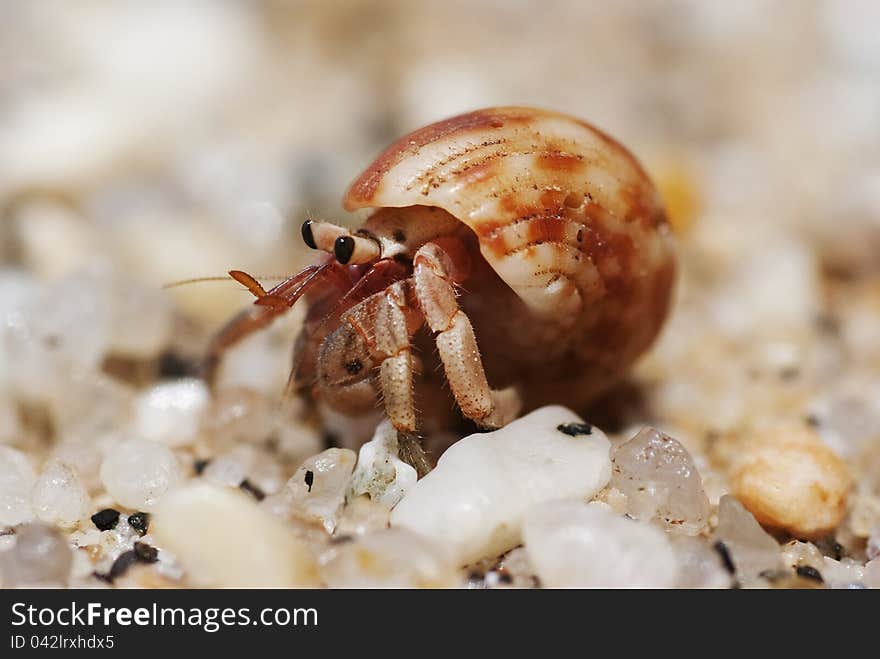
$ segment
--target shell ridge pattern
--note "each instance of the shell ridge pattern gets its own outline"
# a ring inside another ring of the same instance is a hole
[[[559,293],[558,276],[568,277],[584,302],[593,302],[610,293],[642,295],[643,284],[632,284],[656,266],[641,261],[666,259],[666,250],[641,250],[641,245],[664,216],[651,184],[637,160],[610,137],[586,123],[558,113],[524,108],[499,108],[462,115],[420,130],[392,146],[354,183],[346,198],[347,208],[422,205],[441,207],[471,228],[477,236],[481,254],[509,287],[540,317],[552,316]]]

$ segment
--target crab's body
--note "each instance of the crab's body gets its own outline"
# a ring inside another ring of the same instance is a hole
[[[655,338],[668,312],[675,273],[673,242],[657,192],[637,161],[623,146],[587,124],[562,114],[527,108],[492,108],[455,117],[413,132],[389,147],[352,185],[343,201],[348,210],[375,209],[355,234],[329,224],[306,223],[305,242],[336,255],[258,298],[262,310],[230,326],[217,343],[221,348],[304,294],[313,302],[297,354],[295,376],[331,406],[351,414],[373,407],[377,393],[382,393],[387,413],[398,430],[413,431],[417,425],[413,394],[414,336],[424,325],[434,337],[450,388],[463,414],[486,426],[503,425],[521,409],[551,402],[579,407],[615,382]]]

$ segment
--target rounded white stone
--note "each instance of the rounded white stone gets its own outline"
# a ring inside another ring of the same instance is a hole
[[[499,430],[471,435],[457,442],[442,455],[435,469],[417,483],[392,511],[390,524],[417,532],[445,549],[458,565],[503,553],[519,543],[521,521],[526,510],[537,503],[561,499],[589,499],[607,484],[611,475],[610,444],[604,433],[594,427],[589,434],[572,436],[557,430],[560,424],[583,422],[578,416],[564,407],[548,406],[535,411]]]
[[[21,452],[6,446],[0,446],[0,526],[12,526],[34,519],[30,501],[31,493],[36,480],[36,474],[27,457]]]
[[[328,533],[332,533],[337,524],[338,518],[345,499],[356,460],[356,454],[348,449],[330,448],[310,458],[303,463],[285,485],[282,494],[289,503],[291,511],[302,519],[321,523]]]
[[[676,582],[679,570],[675,554],[664,532],[649,524],[620,517],[603,504],[566,501],[542,504],[529,511],[523,522],[523,536],[526,550],[542,584],[548,587],[604,588],[657,588],[672,587]]]
[[[102,463],[100,473],[101,480],[108,494],[121,504],[132,509],[149,511],[168,490],[178,483],[181,478],[181,471],[177,459],[171,450],[159,443],[138,439],[120,442],[109,450]]]
[[[159,384],[142,393],[135,402],[135,430],[140,437],[172,446],[180,446],[188,444],[194,440],[198,433],[203,413],[209,405],[210,395],[207,386],[201,379],[187,378]]]
[[[31,500],[33,510],[38,518],[45,522],[65,527],[73,527],[90,512],[91,504],[89,494],[81,482],[75,469],[62,461],[53,459],[45,465],[33,488]]]
[[[198,585],[217,587],[278,587],[313,586],[318,584],[317,572],[313,559],[302,542],[295,537],[290,527],[259,506],[251,497],[236,490],[203,483],[196,483],[179,488],[162,499],[153,512],[150,530],[162,549],[170,551],[187,570],[189,580]]]

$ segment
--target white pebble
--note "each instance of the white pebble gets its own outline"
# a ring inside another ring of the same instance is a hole
[[[91,505],[90,498],[77,473],[71,466],[59,460],[50,460],[44,467],[34,486],[31,500],[33,509],[37,517],[42,521],[64,527],[73,527],[90,512]]]
[[[328,586],[342,588],[433,588],[454,586],[458,581],[458,574],[454,566],[449,563],[447,557],[428,541],[411,532],[401,529],[382,529],[334,546],[322,560],[321,576]]]
[[[354,497],[366,494],[374,501],[392,509],[415,484],[418,477],[415,469],[398,458],[397,434],[390,421],[385,420],[377,428],[373,438],[361,446],[358,455],[357,465],[351,479],[350,495]]]
[[[202,414],[209,404],[210,394],[206,385],[202,380],[190,378],[155,385],[137,398],[135,405],[135,430],[140,437],[172,446],[182,446],[191,443],[198,435]]]
[[[341,509],[343,505],[356,459],[355,453],[348,449],[331,448],[305,461],[288,481],[283,490],[283,495],[296,516],[307,521],[316,521],[322,524],[328,533],[332,533],[336,526]]]
[[[13,526],[33,519],[33,513],[30,502],[32,489],[36,481],[36,474],[27,457],[21,452],[5,446],[0,446],[0,526]]]
[[[644,428],[635,437],[615,448],[612,459],[614,467],[610,485],[625,495],[627,499],[626,512],[633,518],[646,521],[658,518],[664,523],[667,530],[696,536],[708,522],[710,504],[703,488],[701,477],[690,455],[680,442],[653,428]]]
[[[675,586],[679,569],[675,554],[664,532],[651,525],[617,516],[604,504],[567,501],[541,504],[528,511],[523,522],[523,537],[526,550],[543,586],[551,587],[602,588],[662,588]]]
[[[579,417],[565,407],[549,406],[535,411],[494,432],[474,434],[457,442],[442,455],[435,469],[417,483],[391,513],[391,525],[416,531],[445,549],[459,565],[506,552],[520,542],[520,521],[528,508],[540,502],[571,498],[588,500],[607,484],[611,475],[610,444],[604,433],[593,427],[590,433],[572,436],[557,429],[561,424],[583,423]]]
[[[107,492],[116,502],[132,509],[148,511],[152,509],[160,498],[181,479],[181,472],[177,459],[170,449],[158,443],[139,439],[133,439],[119,443],[110,449],[104,459],[100,471],[101,480]]]
[[[306,547],[295,536],[289,527],[264,510],[249,496],[239,491],[197,482],[178,489],[164,498],[155,508],[150,528],[161,549],[170,551],[188,572],[189,579],[197,585],[215,587],[276,587],[314,586],[318,584],[317,569]]]

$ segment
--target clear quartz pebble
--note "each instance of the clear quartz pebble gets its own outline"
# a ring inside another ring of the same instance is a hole
[[[116,444],[109,450],[102,463],[100,471],[101,480],[108,494],[118,503],[135,510],[150,511],[160,498],[181,480],[181,469],[173,452],[165,446],[156,442],[139,439],[129,439]]]
[[[174,381],[159,383],[140,395],[135,402],[135,431],[141,438],[163,443],[170,446],[182,446],[191,443],[196,437],[199,431],[202,415],[208,407],[210,394],[204,381],[192,377]]]
[[[644,428],[633,438],[617,447],[612,456],[613,470],[610,486],[624,494],[627,498],[626,513],[636,519],[643,520],[660,519],[669,531],[695,536],[706,526],[710,511],[710,504],[703,487],[702,480],[691,456],[680,442],[653,428]]]
[[[826,556],[824,559],[824,564],[818,569],[828,587],[835,589],[845,589],[855,587],[861,587],[864,583],[866,571],[864,565],[848,557],[843,558],[839,561]]]
[[[31,495],[36,479],[36,475],[32,465],[24,453],[6,446],[0,446],[0,526],[13,526],[33,519],[33,512],[31,506]]]
[[[322,559],[321,576],[328,586],[339,588],[410,588],[451,587],[460,581],[457,572],[449,562],[447,557],[430,542],[414,533],[403,529],[382,529],[353,539],[335,544]]]
[[[343,505],[356,459],[356,453],[348,449],[331,448],[305,461],[288,481],[284,488],[283,493],[294,513],[305,520],[313,520],[321,523],[328,533],[332,533],[337,523],[339,514]]]
[[[57,528],[47,524],[37,522],[24,525],[17,530],[15,544],[13,548],[0,554],[0,565],[4,586],[62,585],[66,582],[70,573],[73,558],[71,549]]]
[[[575,501],[557,501],[537,505],[527,513],[523,522],[523,536],[525,548],[542,586],[561,588],[671,588],[676,584],[679,568],[676,556],[666,534],[655,526],[615,515],[606,504]]]
[[[34,486],[31,499],[32,507],[37,517],[42,521],[64,527],[73,527],[88,514],[91,507],[90,497],[74,469],[63,461],[52,459],[45,465]]]
[[[782,568],[780,548],[778,544],[760,525],[751,513],[744,508],[740,502],[730,495],[725,495],[720,499],[718,513],[718,523],[714,536],[714,542],[722,542],[736,569],[736,576],[742,585],[751,585],[758,581],[762,572],[771,572]]]

